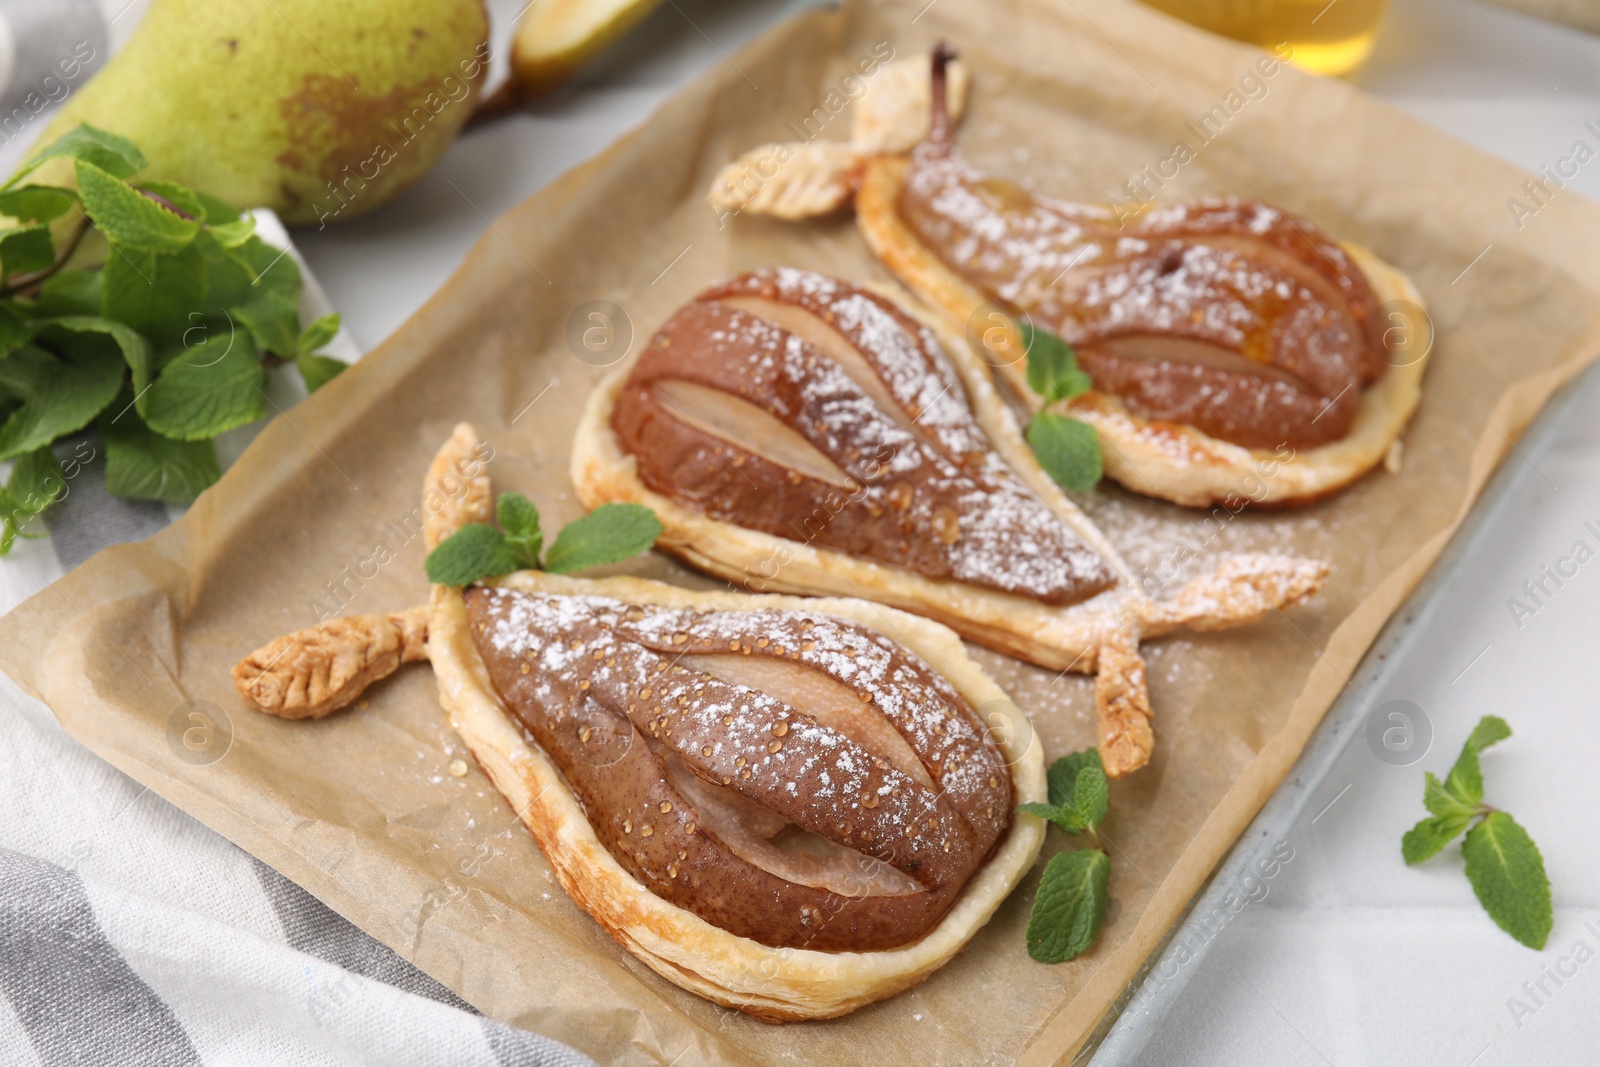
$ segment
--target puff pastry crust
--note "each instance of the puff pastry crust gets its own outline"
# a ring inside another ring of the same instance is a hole
[[[497,694],[473,642],[465,602],[458,590],[435,586],[429,618],[429,650],[444,706],[453,726],[540,845],[566,891],[621,944],[667,980],[712,1001],[775,1022],[836,1017],[915,985],[954,956],[989,918],[1034,863],[1043,837],[1042,821],[1019,814],[988,860],[977,870],[952,908],[927,936],[904,947],[868,952],[833,952],[771,947],[730,933],[649,892],[607,851],[553,762],[526,739]],[[992,736],[1009,764],[1018,803],[1046,798],[1043,752],[1024,715],[967,655],[958,638],[940,625],[893,610],[855,600],[752,596],[729,608],[724,597],[627,577],[585,580],[528,571],[505,576],[491,585],[525,592],[599,595],[642,605],[740,611],[779,609],[829,615],[873,628],[917,653],[934,668],[988,721]]]
[[[1422,380],[1433,339],[1430,319],[1412,314],[1396,327],[1411,331],[1404,350],[1416,354],[1391,365],[1363,393],[1349,433],[1333,443],[1298,451],[1250,449],[1211,436],[1193,426],[1152,420],[1133,415],[1116,395],[1093,390],[1060,405],[1076,418],[1094,425],[1102,438],[1105,474],[1132,490],[1187,506],[1202,507],[1248,500],[1258,505],[1286,506],[1310,502],[1339,491],[1388,458],[1420,401]],[[857,224],[876,256],[938,316],[947,334],[962,336],[988,298],[941,266],[932,253],[918,243],[895,211],[909,160],[903,156],[879,156],[865,163],[856,197]],[[1380,304],[1422,308],[1423,297],[1407,276],[1360,245],[1341,243],[1347,254],[1364,272]],[[1026,363],[1016,360],[999,367],[1017,396],[1034,409],[1042,406],[1026,382]]]

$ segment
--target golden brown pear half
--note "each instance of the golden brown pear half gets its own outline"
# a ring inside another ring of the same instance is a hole
[[[954,155],[952,128],[966,94],[966,73],[938,52],[932,78],[927,60],[897,61],[872,80],[856,107],[856,136],[848,144],[766,146],[724,169],[707,195],[717,211],[801,219],[853,202],[861,231],[874,252],[962,344],[983,346],[983,361],[1032,412],[1044,406],[1026,382],[1027,360],[1012,318],[1025,316],[1074,343],[1098,387],[1058,406],[1099,431],[1106,474],[1130,489],[1187,506],[1300,504],[1334,493],[1380,464],[1398,470],[1401,434],[1417,405],[1433,334],[1421,295],[1406,276],[1365,248],[1324,238],[1309,223],[1248,202],[1221,199],[1147,210],[1125,218],[1104,207],[1052,201],[979,174]],[[1251,397],[1228,411],[1210,411],[1200,397],[1230,392]],[[1245,300],[1231,283],[1243,266],[1263,300]],[[1256,316],[1255,326],[1239,332],[1204,327],[1239,316]],[[956,206],[941,218],[908,212],[908,204]],[[1279,419],[1239,425],[1241,412],[1277,411]],[[1013,267],[1020,249],[1039,277]],[[1125,258],[1126,238],[1141,246],[1138,256]],[[1041,234],[1055,245],[1025,248]],[[939,245],[970,257],[955,263]]]
[[[435,585],[425,615],[425,646],[452,726],[537,841],[567,893],[625,948],[669,981],[699,996],[773,1022],[836,1017],[917,984],[961,950],[1034,864],[1044,835],[1041,819],[1013,813],[1014,805],[1047,799],[1043,753],[1026,717],[969,657],[957,636],[936,623],[865,601],[700,593],[629,577],[588,580],[524,570],[466,590]],[[358,617],[280,638],[240,662],[234,673],[241,696],[263,711],[289,718],[327,714],[354,700],[367,683],[395,669],[422,638],[420,611]],[[424,488],[426,542],[431,549],[466,523],[490,521],[486,449],[470,426],[462,424],[436,457]]]

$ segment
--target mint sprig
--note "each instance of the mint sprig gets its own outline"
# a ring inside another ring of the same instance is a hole
[[[1078,396],[1092,388],[1092,380],[1077,364],[1075,350],[1060,336],[1036,327],[1025,319],[1016,321],[1027,359],[1027,380],[1030,387],[1041,396],[1046,404]]]
[[[424,562],[429,581],[460,588],[521,569],[541,569],[554,573],[568,573],[625,560],[651,548],[664,529],[650,508],[631,503],[607,503],[563,528],[541,564],[543,536],[536,507],[521,493],[501,493],[496,510],[497,527],[481,523],[468,524],[435,547]]]
[[[1507,813],[1483,804],[1484,786],[1480,761],[1482,750],[1511,736],[1509,725],[1496,716],[1484,716],[1473,730],[1443,782],[1430,771],[1425,774],[1424,805],[1430,813],[1403,836],[1401,848],[1406,864],[1416,864],[1429,859],[1465,832],[1462,848],[1466,874],[1480,902],[1495,923],[1520,942],[1534,949],[1543,949],[1553,924],[1551,889],[1540,852],[1525,830]]]
[[[1043,818],[1073,836],[1086,835],[1096,846],[1059,853],[1046,864],[1030,915],[1025,939],[1030,957],[1043,963],[1057,963],[1072,959],[1091,948],[1103,927],[1109,903],[1110,858],[1099,847],[1098,829],[1108,810],[1108,784],[1097,750],[1092,747],[1056,760],[1047,772],[1048,803],[1025,803],[1016,810]]]
[[[212,196],[168,181],[138,179],[147,160],[128,139],[83,124],[41,150],[0,188],[0,460],[29,456],[60,438],[95,424],[104,440],[108,489],[116,495],[181,502],[190,500],[220,475],[212,437],[264,415],[265,368],[292,361],[312,391],[344,369],[343,363],[318,353],[339,329],[336,315],[299,328],[300,271],[293,260],[255,235],[255,220]],[[38,512],[7,504],[0,522],[0,556],[10,548],[22,524]],[[73,188],[29,183],[39,165],[52,159],[69,161]]]
[[[1042,467],[1058,485],[1071,492],[1089,492],[1103,476],[1103,461],[1098,434],[1088,423],[1049,411],[1041,411],[1033,420],[1027,432],[1027,439]],[[1092,380],[1077,364],[1075,351],[1063,338],[1035,326],[1026,320],[1019,320],[1016,324],[1027,354],[1027,380],[1030,388],[1042,398],[1046,406],[1081,395],[1092,388]]]

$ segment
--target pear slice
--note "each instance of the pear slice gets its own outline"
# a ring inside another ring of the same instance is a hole
[[[534,0],[521,17],[513,40],[511,62],[515,78],[527,95],[546,93],[565,82],[586,62],[617,39],[658,5],[661,0]]]

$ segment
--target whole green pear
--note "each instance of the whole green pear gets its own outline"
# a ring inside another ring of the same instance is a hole
[[[152,0],[146,15],[121,52],[70,98],[36,144],[41,148],[83,121],[134,140],[150,161],[141,178],[172,180],[219,198],[236,208],[272,207],[287,223],[329,223],[371,210],[417,180],[440,156],[473,111],[489,61],[488,17],[482,0]],[[70,184],[70,170],[52,166],[31,180]]]

